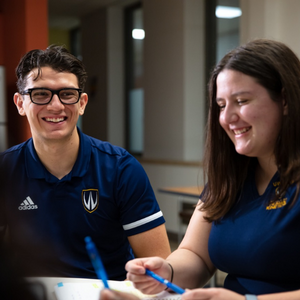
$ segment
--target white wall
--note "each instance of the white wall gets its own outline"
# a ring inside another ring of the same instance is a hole
[[[240,4],[243,12],[241,19],[241,42],[243,43],[255,38],[268,38],[277,40],[286,43],[300,58],[300,41],[299,37],[300,19],[300,0],[294,0],[240,0]]]
[[[108,139],[112,144],[125,147],[125,113],[124,76],[124,52],[123,29],[123,7],[118,5],[108,7],[108,20],[107,18],[108,26],[108,41],[107,45],[108,61],[108,134]]]
[[[184,145],[183,156],[183,161],[198,161],[202,159],[203,153],[205,119],[205,104],[206,84],[204,79],[205,77],[205,64],[204,53],[205,49],[204,22],[204,1],[194,0],[184,1],[184,77],[184,92],[183,96],[184,106],[184,121],[183,144]]]
[[[183,159],[184,153],[184,55],[184,4],[182,0],[155,0],[147,1],[143,1],[145,37],[144,44],[144,78],[145,100],[145,132],[144,157],[155,159],[169,159],[178,160]]]
[[[181,0],[153,0],[143,1],[144,19],[144,26],[146,34],[145,43],[144,63],[145,73],[144,79],[145,85],[145,146],[144,157],[155,159],[179,160],[190,161],[201,160],[202,155],[203,133],[205,116],[204,107],[205,88],[204,75],[204,35],[203,31],[204,1],[196,0],[185,1]]]

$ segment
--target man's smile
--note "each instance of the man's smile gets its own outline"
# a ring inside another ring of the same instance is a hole
[[[58,118],[44,118],[44,120],[46,120],[48,122],[58,123],[63,121],[67,119],[66,117],[60,117]]]

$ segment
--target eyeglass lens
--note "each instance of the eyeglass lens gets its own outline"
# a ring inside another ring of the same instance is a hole
[[[44,89],[36,89],[31,91],[31,98],[34,103],[41,104],[48,103],[52,97],[52,93],[54,93],[50,90]],[[77,102],[79,98],[79,94],[78,90],[68,89],[63,89],[58,92],[59,99],[64,103],[68,104],[72,104]]]

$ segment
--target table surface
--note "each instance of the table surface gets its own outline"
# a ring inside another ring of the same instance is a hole
[[[200,195],[203,189],[203,187],[199,186],[188,186],[182,187],[176,186],[178,187],[165,187],[158,189],[159,192],[163,192],[165,193],[183,196],[195,197],[199,198]]]

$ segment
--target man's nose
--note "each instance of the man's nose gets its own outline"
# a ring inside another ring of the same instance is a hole
[[[57,94],[53,94],[53,96],[49,104],[47,105],[50,105],[52,107],[57,107],[62,108],[60,107],[64,106],[62,102],[60,100]]]

